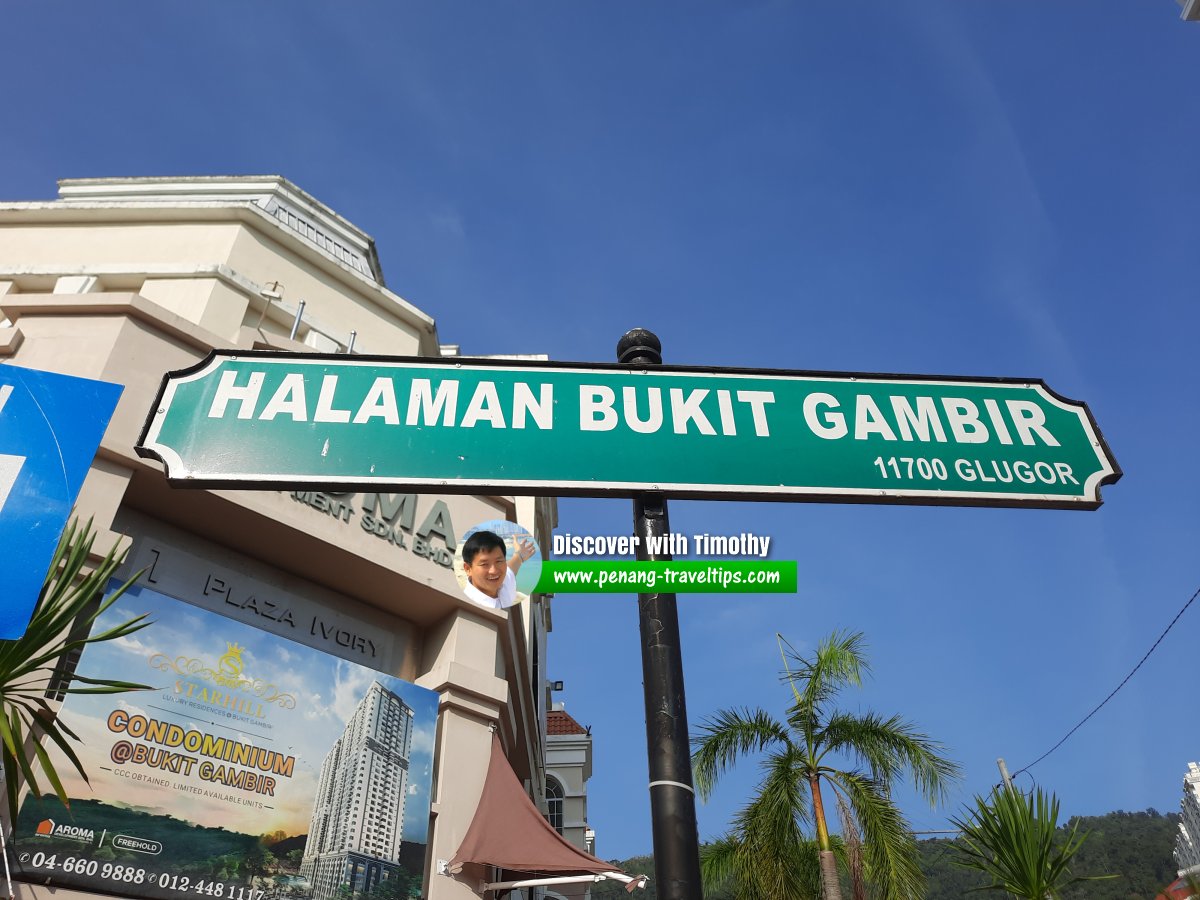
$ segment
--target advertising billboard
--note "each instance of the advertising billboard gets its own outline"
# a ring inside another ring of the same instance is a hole
[[[71,802],[67,809],[50,793],[23,799],[10,852],[17,877],[39,883],[139,898],[258,900],[285,897],[331,900],[351,894],[390,900],[421,896],[427,836],[437,693],[178,600],[142,585],[132,588],[97,625],[97,629],[147,612],[155,624],[130,637],[87,647],[77,673],[155,685],[154,690],[113,695],[67,694],[60,717],[82,740],[75,746],[91,782],[86,784],[60,756],[55,759]]]

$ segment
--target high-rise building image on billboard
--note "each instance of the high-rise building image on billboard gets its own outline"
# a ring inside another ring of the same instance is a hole
[[[394,875],[399,870],[414,711],[396,694],[374,681],[354,711],[341,737],[336,741],[323,762],[300,873],[311,882],[314,900],[333,900],[343,885],[355,894],[368,891]]]

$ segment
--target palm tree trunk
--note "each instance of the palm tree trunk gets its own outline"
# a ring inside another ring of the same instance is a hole
[[[814,773],[809,776],[811,794],[819,848],[819,856],[824,900],[842,900],[841,887],[838,875],[835,855],[832,851],[821,795],[819,776]]]

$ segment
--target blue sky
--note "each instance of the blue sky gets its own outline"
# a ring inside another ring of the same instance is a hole
[[[847,703],[905,715],[948,745],[966,774],[949,810],[934,811],[898,794],[917,828],[944,828],[947,812],[997,781],[996,756],[1016,770],[1042,754],[1118,683],[1198,585],[1195,340],[1200,262],[1195,246],[1200,24],[1181,23],[1173,0],[1133,3],[405,3],[119,4],[8,8],[0,198],[49,199],[60,176],[282,173],[375,236],[390,287],[438,319],[441,337],[471,353],[542,352],[560,360],[612,360],[617,338],[634,325],[657,330],[670,363],[851,371],[1043,377],[1059,394],[1087,401],[1125,474],[1097,512],[677,502],[670,509],[675,530],[770,534],[776,558],[798,560],[801,591],[794,597],[685,597],[679,602],[691,721],[729,705],[784,706],[774,633],[805,649],[836,627],[866,632],[877,677]],[[1200,757],[1192,675],[1200,613],[1192,609],[1120,695],[1030,775],[1060,794],[1066,814],[1176,807],[1186,762]],[[578,595],[555,600],[549,675],[565,680],[567,709],[596,734],[590,814],[602,856],[620,857],[650,850],[636,609],[631,599]],[[562,501],[562,531],[620,533],[630,527],[629,501]],[[738,770],[699,813],[702,835],[718,835],[755,781],[751,764]]]

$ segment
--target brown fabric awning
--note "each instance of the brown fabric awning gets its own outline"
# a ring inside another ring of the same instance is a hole
[[[504,755],[498,736],[493,735],[489,767],[477,809],[467,834],[450,865],[450,871],[458,872],[464,864],[477,863],[495,866],[511,872],[569,874],[600,874],[620,871],[617,867],[579,849],[564,839],[541,814],[525,791]]]

